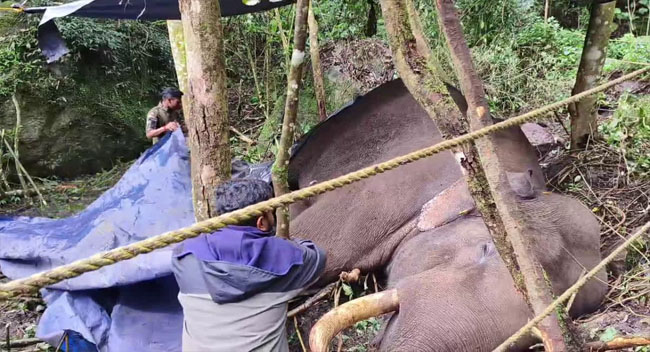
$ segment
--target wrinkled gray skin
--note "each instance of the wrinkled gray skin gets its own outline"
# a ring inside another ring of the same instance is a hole
[[[514,286],[507,269],[496,251],[483,221],[476,213],[459,165],[451,152],[445,152],[291,206],[293,237],[311,239],[327,251],[328,260],[323,282],[335,280],[340,272],[358,268],[363,272],[386,270],[389,287],[397,287],[400,302],[400,310],[388,320],[375,342],[383,351],[490,351],[526,323],[533,315]],[[438,128],[411,96],[400,81],[393,81],[379,87],[321,125],[307,137],[292,159],[290,167],[290,182],[293,188],[302,188],[442,141]],[[600,261],[599,226],[593,214],[575,199],[545,192],[544,179],[534,151],[518,127],[495,135],[499,154],[505,157],[509,185],[519,197],[519,203],[529,216],[523,228],[537,228],[533,240],[538,257],[551,280],[554,292],[558,295],[577,280],[584,269],[590,269]],[[571,315],[580,315],[597,308],[605,293],[604,272],[580,291],[571,308]],[[531,343],[528,339],[515,348],[522,348]]]

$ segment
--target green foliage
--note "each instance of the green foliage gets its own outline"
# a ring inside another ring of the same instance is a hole
[[[617,336],[618,332],[615,328],[611,327],[609,327],[599,336],[599,340],[603,342],[607,342],[612,340]]]
[[[599,130],[608,143],[624,151],[629,172],[645,177],[650,176],[650,138],[650,96],[639,97],[629,94],[624,94],[619,100],[618,107],[612,118],[606,121],[599,126]]]
[[[0,97],[6,97],[12,94],[19,87],[27,87],[40,86],[47,87],[52,85],[53,81],[52,77],[48,75],[44,67],[44,61],[37,49],[36,30],[37,19],[30,17],[26,18],[14,13],[0,13],[0,21],[3,25],[0,28]],[[37,81],[33,80],[36,77],[42,77]]]
[[[175,84],[175,78],[165,23],[129,21],[97,20],[69,17],[58,20],[57,24],[70,51],[60,62],[47,65],[37,46],[36,35],[38,20],[36,16],[16,16],[12,14],[3,16],[12,21],[12,25],[3,27],[4,35],[0,35],[0,98],[6,98],[18,90],[31,98],[38,98],[54,106],[75,107],[110,123],[125,124],[138,131],[143,131],[144,117],[148,109],[156,102],[158,93],[162,87]]]
[[[508,35],[504,34],[495,40],[492,44],[473,47],[473,54],[475,62],[481,76],[485,82],[489,106],[498,115],[510,115],[521,110],[543,105],[566,97],[570,92],[576,72],[582,48],[584,37],[579,31],[563,29],[554,19],[546,23],[539,17],[532,22]]]
[[[632,65],[623,61],[646,63],[650,63],[650,36],[646,36],[636,37],[629,33],[620,38],[611,40],[610,41],[607,54],[608,58],[604,67],[604,72],[608,73],[619,70],[623,70],[638,69],[638,65]]]
[[[530,17],[522,1],[512,0],[503,0],[499,1],[485,0],[460,0],[455,3],[459,10],[465,35],[471,45],[488,44],[501,35],[512,32],[521,24],[520,20],[526,20]]]
[[[378,332],[381,326],[381,321],[374,317],[364,320],[360,321],[354,324],[354,328],[358,335],[363,335],[369,332],[376,333]]]
[[[367,0],[354,0],[322,1],[315,2],[314,13],[319,23],[319,39],[326,41],[330,40],[353,39],[365,38],[365,27],[367,22],[370,6]],[[375,2],[377,17],[381,17],[381,10],[376,0],[370,0]]]
[[[615,21],[626,26],[630,34],[643,35],[650,35],[650,0],[630,0],[621,8],[615,8]]]

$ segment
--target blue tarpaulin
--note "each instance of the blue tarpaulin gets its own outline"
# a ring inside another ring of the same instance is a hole
[[[64,219],[33,218],[21,217],[0,219],[0,270],[10,279],[17,279],[165,232],[187,226],[194,222],[192,202],[189,154],[182,132],[178,131],[167,136],[148,150],[131,166],[118,183],[80,213]],[[109,352],[136,351],[140,352],[181,351],[182,311],[176,297],[178,289],[171,272],[171,246],[59,283],[41,292],[48,306],[38,324],[37,337],[56,345],[65,331],[77,333],[70,335],[75,346],[74,352],[96,351]],[[253,177],[262,178],[270,182],[269,163],[253,166],[240,162],[233,162],[233,177]],[[81,347],[84,341],[73,336],[81,336],[91,344]]]
[[[57,18],[68,16],[75,16],[97,18],[144,20],[180,20],[179,0],[79,0],[56,6],[25,8],[24,13],[44,13],[39,26],[38,33],[39,47],[49,63],[57,60],[68,52],[67,48],[59,31],[53,20]],[[296,0],[219,0],[221,15],[225,17],[265,11],[282,6],[290,5]]]

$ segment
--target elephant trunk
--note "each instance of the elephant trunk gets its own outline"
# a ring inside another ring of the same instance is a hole
[[[328,351],[328,347],[331,340],[334,336],[344,329],[351,326],[357,322],[386,313],[398,310],[399,306],[398,294],[396,289],[392,289],[365,296],[348,302],[326,313],[311,329],[309,342],[312,352],[324,352]]]

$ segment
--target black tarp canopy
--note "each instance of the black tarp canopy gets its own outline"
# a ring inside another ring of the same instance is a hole
[[[25,8],[24,13],[44,13],[39,26],[38,35],[39,47],[49,63],[57,60],[68,52],[60,33],[53,20],[65,16],[74,16],[96,18],[152,20],[169,20],[180,19],[179,5],[178,0],[80,0],[57,6]],[[296,0],[219,0],[223,17],[252,13],[268,10],[293,3]]]

